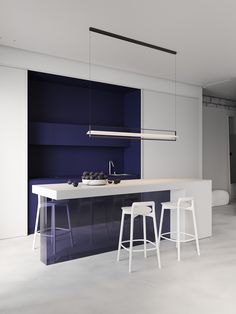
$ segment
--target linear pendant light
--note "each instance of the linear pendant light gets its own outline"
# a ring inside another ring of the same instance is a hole
[[[159,130],[155,130],[156,133],[130,132],[121,131],[93,130],[90,125],[87,135],[90,137],[116,138],[124,138],[143,140],[151,140],[172,141],[176,141],[177,138],[176,131],[167,130],[165,131]],[[99,29],[90,27],[88,32],[92,32],[96,33],[121,40],[153,49],[161,51],[167,53],[175,55],[178,53],[172,50],[144,42],[133,39]],[[91,63],[90,57],[91,53],[89,48],[89,67]],[[176,97],[176,76],[175,78],[175,99]],[[175,100],[175,116],[176,114],[176,98]],[[175,65],[175,77],[176,75],[176,63]],[[91,70],[89,69],[89,76],[91,76],[90,72]],[[91,77],[89,77],[90,81],[91,83]],[[90,100],[91,102],[91,95]],[[90,87],[91,89],[91,84]]]
[[[123,138],[139,139],[146,140],[152,140],[175,141],[178,137],[175,131],[168,131],[168,133],[165,133],[160,131],[160,133],[140,133],[126,132],[110,131],[94,130],[90,130],[86,133],[91,137],[104,137]]]

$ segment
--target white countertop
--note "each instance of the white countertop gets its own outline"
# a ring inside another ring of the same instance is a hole
[[[32,192],[39,195],[39,202],[44,203],[43,197],[48,197],[56,200],[71,199],[116,195],[138,193],[165,191],[170,191],[170,200],[176,200],[180,197],[186,196],[191,196],[195,198],[196,215],[198,223],[198,228],[199,238],[204,238],[212,235],[212,206],[211,208],[212,187],[211,180],[191,179],[166,178],[164,179],[146,179],[124,180],[117,184],[110,184],[103,186],[95,186],[79,185],[78,187],[74,187],[66,183],[56,184],[32,185]],[[190,215],[185,215],[183,221],[183,228],[187,233],[192,233],[191,228],[192,224],[189,220]],[[171,215],[171,229],[175,230],[175,220]]]
[[[76,187],[75,187],[66,183],[54,184],[32,185],[32,192],[39,195],[57,200],[64,199],[70,199],[92,197],[114,195],[125,194],[138,193],[160,191],[178,189],[184,189],[186,185],[188,185],[192,183],[208,181],[209,182],[211,180],[191,179],[187,179],[170,178],[166,179],[143,179],[127,180],[123,180],[118,184],[109,184],[101,186],[91,186],[80,184]]]

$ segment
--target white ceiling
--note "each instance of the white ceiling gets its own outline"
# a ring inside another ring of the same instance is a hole
[[[204,95],[214,96],[225,99],[232,100],[236,101],[236,79],[234,78],[235,79],[231,79],[216,83],[213,83],[208,86],[205,87],[203,91],[204,93]]]
[[[0,44],[82,61],[88,61],[89,34],[88,28],[92,26],[178,51],[177,60],[177,79],[184,82],[191,83],[203,86],[215,82],[236,78],[236,42],[235,38],[236,22],[236,0],[230,0],[144,0],[19,0],[0,0]],[[167,67],[167,59],[163,62],[159,60],[159,56],[151,52],[135,52],[134,47],[123,50],[114,41],[106,44],[98,44],[97,39],[92,38],[92,48],[93,50],[93,39],[97,46],[92,53],[100,57],[99,62],[111,65],[118,60],[125,67],[131,70],[161,77],[169,77],[171,69]]]

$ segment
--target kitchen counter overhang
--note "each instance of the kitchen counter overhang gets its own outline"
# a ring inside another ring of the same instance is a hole
[[[32,192],[39,195],[57,200],[68,199],[83,198],[104,196],[124,194],[152,192],[156,191],[173,190],[183,189],[190,185],[194,184],[199,186],[203,184],[211,185],[211,180],[191,179],[171,179],[145,179],[123,180],[118,184],[109,184],[101,186],[91,186],[80,184],[76,187],[65,183],[54,184],[32,185]]]

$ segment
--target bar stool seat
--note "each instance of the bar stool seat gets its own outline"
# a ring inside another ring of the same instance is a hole
[[[143,206],[139,205],[141,206],[137,207],[134,213],[134,217],[136,217],[140,215],[146,215],[146,216],[150,214],[152,210],[150,207],[146,206]],[[122,212],[123,210],[124,214],[131,215],[132,207],[133,206],[128,206],[130,207],[122,207]]]
[[[48,201],[44,203],[39,206],[39,202],[38,202],[36,218],[35,226],[32,249],[34,250],[35,248],[36,239],[37,235],[45,236],[47,237],[51,237],[52,239],[53,254],[55,255],[56,251],[56,235],[56,230],[60,230],[65,232],[59,234],[62,235],[65,233],[69,233],[70,237],[71,246],[73,247],[74,243],[73,242],[73,237],[70,218],[69,205],[69,200],[48,200]],[[51,227],[48,228],[43,230],[38,229],[39,224],[40,210],[45,207],[50,207],[51,209]],[[57,227],[56,224],[56,217],[55,213],[56,207],[65,207],[66,209],[68,228]],[[48,233],[45,232],[50,232]]]
[[[163,239],[174,242],[176,243],[177,251],[177,256],[179,262],[180,260],[180,243],[183,243],[195,240],[196,244],[197,254],[200,255],[200,251],[199,244],[197,228],[195,213],[195,210],[194,201],[193,197],[182,197],[184,198],[179,198],[177,202],[165,202],[161,203],[162,205],[161,215],[160,219],[159,236],[159,244],[161,239]],[[166,209],[173,210],[177,211],[176,224],[176,231],[166,232],[167,233],[162,233],[162,228],[164,216],[164,212]],[[180,231],[180,211],[184,211],[190,211],[192,214],[193,224],[194,230],[194,234],[190,234],[185,232]],[[181,235],[184,236],[184,239],[181,239]],[[174,234],[176,238],[173,238]],[[172,236],[172,239],[171,237],[167,236]]]
[[[120,258],[121,247],[129,252],[129,273],[132,269],[132,252],[144,252],[144,257],[147,258],[147,251],[156,250],[157,254],[158,266],[160,269],[161,267],[158,238],[157,234],[157,230],[155,210],[155,204],[152,200],[151,202],[133,202],[131,206],[126,207],[122,207],[122,212],[120,230],[118,249],[117,258],[118,262]],[[143,239],[133,239],[134,219],[141,215],[143,218]],[[150,241],[146,237],[146,217],[151,217],[153,220],[154,233],[155,237],[155,242]],[[130,239],[124,241],[122,240],[123,236],[124,221],[125,215],[130,215]],[[144,242],[144,249],[133,249],[133,242]],[[147,249],[147,243],[151,244],[153,247]],[[124,245],[125,243],[129,243],[129,248]]]
[[[163,204],[161,205],[165,207],[165,209],[171,209],[176,210],[178,205],[178,202],[164,202],[160,204]],[[191,206],[190,204],[185,202],[181,202],[181,207],[180,209],[188,210],[192,210]]]

